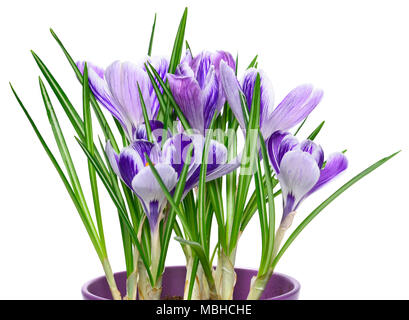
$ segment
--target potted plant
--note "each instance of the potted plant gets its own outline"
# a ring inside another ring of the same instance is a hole
[[[308,116],[320,102],[323,92],[310,85],[301,85],[292,90],[276,107],[273,103],[271,85],[266,73],[258,68],[257,55],[245,70],[240,82],[237,77],[238,60],[226,51],[194,53],[184,39],[187,15],[187,8],[181,19],[170,58],[151,56],[156,20],[153,25],[147,56],[140,64],[116,61],[104,70],[88,62],[74,61],[52,29],[52,34],[64,53],[82,87],[83,101],[82,110],[77,110],[42,60],[33,52],[33,56],[44,78],[58,100],[76,133],[76,139],[83,151],[88,167],[88,177],[92,195],[92,205],[86,198],[64,134],[42,78],[38,82],[46,111],[63,163],[59,163],[13,88],[13,93],[60,177],[78,212],[102,265],[105,275],[84,285],[82,291],[85,299],[203,299],[297,299],[300,286],[295,279],[274,272],[277,263],[301,231],[330,203],[355,183],[393,157],[395,153],[376,162],[347,182],[307,216],[302,211],[302,202],[348,168],[345,151],[326,156],[322,148],[315,141],[323,126],[323,122],[304,140],[296,137]],[[123,243],[126,271],[113,274],[106,246],[97,180],[103,184],[117,210]],[[259,220],[262,249],[259,270],[240,269],[235,266],[237,246],[249,222],[257,214]],[[186,266],[165,267],[166,257],[173,232],[186,259]],[[306,218],[286,237],[297,211]],[[95,139],[95,124],[91,121],[93,112],[105,141]],[[217,244],[211,248],[211,232],[217,232]],[[282,208],[276,205],[276,198],[281,198]]]

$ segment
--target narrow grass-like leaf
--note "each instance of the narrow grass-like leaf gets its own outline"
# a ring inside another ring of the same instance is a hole
[[[312,140],[314,140],[321,130],[325,123],[325,121],[322,121],[316,129],[309,135],[307,139]]]
[[[262,135],[259,130],[260,145],[264,168],[265,180],[266,191],[267,197],[270,201],[268,201],[269,206],[268,225],[268,232],[269,230],[268,239],[268,243],[265,260],[266,264],[261,266],[261,267],[258,273],[262,275],[266,273],[271,262],[275,239],[275,214],[274,191],[274,182],[272,178],[272,175],[269,162],[269,158],[267,153],[267,149]]]
[[[138,88],[139,96],[141,104],[143,114],[148,141],[149,141],[152,143],[154,143],[154,137],[153,137],[149,119],[145,104],[139,84],[137,84]]]
[[[98,121],[106,139],[110,141],[115,151],[117,152],[119,151],[117,143],[104,115],[101,110],[93,94],[90,94],[90,101]],[[50,31],[52,35],[62,50],[73,70],[82,85],[83,81],[83,76],[77,66],[75,62],[71,56],[65,48],[61,41],[56,34],[51,28]]]
[[[152,274],[150,271],[148,259],[143,251],[136,232],[133,227],[127,215],[123,202],[121,202],[110,182],[108,177],[105,176],[99,164],[95,158],[78,138],[77,141],[86,155],[93,165],[95,167],[96,171],[114,203],[118,210],[120,218],[129,233],[129,234],[139,253],[147,271],[150,281],[153,286],[154,283]]]
[[[251,62],[247,68],[248,69],[255,67],[258,57],[258,55],[256,55]]]
[[[176,216],[176,211],[172,208],[167,219],[163,238],[163,242],[161,250],[161,254],[158,269],[158,276],[160,276],[163,272],[165,261],[170,239],[174,223]],[[188,151],[187,156],[180,175],[179,180],[176,186],[174,194],[175,203],[179,204],[181,200],[186,182],[187,176],[188,171],[191,160],[192,150],[193,152],[193,146],[191,145]]]
[[[84,136],[85,136],[84,131],[83,123],[81,118],[75,109],[65,93],[40,58],[36,55],[34,51],[31,52],[37,64],[54,93],[61,104],[63,108],[74,128],[79,137],[83,140]]]
[[[295,137],[299,132],[306,122],[308,118],[309,117],[306,117],[299,126],[296,130],[294,134]]]
[[[186,27],[186,23],[188,10],[186,7],[180,22],[174,43],[174,44],[169,64],[169,70],[168,68],[169,73],[174,73],[178,64],[179,64],[181,57],[183,48],[185,31]]]
[[[196,278],[196,274],[198,269],[199,264],[199,260],[195,255],[193,262],[191,273],[189,281],[188,295],[187,300],[191,300],[194,286]]]
[[[186,240],[182,238],[178,237],[175,237],[175,240],[179,242],[187,245],[192,248],[193,252],[194,251],[198,258],[202,266],[210,287],[214,287],[214,280],[212,272],[212,268],[209,263],[209,261],[205,252],[202,246],[198,242]]]
[[[101,209],[100,205],[98,188],[95,169],[92,165],[88,159],[88,168],[89,174],[95,214],[99,237],[100,237],[101,245],[106,255],[106,248],[105,239],[102,220],[101,213]],[[90,91],[88,81],[83,81],[83,113],[86,145],[92,155],[94,152],[94,145],[93,138],[92,121],[90,107]],[[88,80],[88,68],[86,63],[84,69],[84,78]]]
[[[155,12],[154,21],[152,28],[149,44],[148,51],[148,56],[151,56],[153,43],[154,36],[156,25],[156,21],[157,15]]]
[[[400,151],[395,153],[378,161],[354,177],[346,183],[335,192],[323,202],[306,217],[298,226],[289,237],[280,250],[277,255],[274,259],[272,265],[273,270],[280,259],[288,248],[297,237],[308,224],[325,208],[334,200],[349,188],[361,179],[370,173],[398,154]]]
[[[62,131],[60,127],[59,122],[52,105],[46,89],[40,77],[39,81],[41,92],[49,121],[59,150],[67,171],[71,181],[71,184],[80,204],[81,204],[91,228],[93,232],[97,236],[97,232],[93,223],[84,194],[83,193],[81,185],[77,175],[75,167],[73,162],[68,148]]]
[[[249,187],[252,177],[249,171],[253,170],[258,152],[258,134],[256,134],[258,131],[260,119],[260,76],[258,73],[255,81],[254,90],[249,122],[247,127],[245,144],[240,173],[236,199],[236,214],[234,218],[229,246],[229,254],[233,252],[237,244],[240,226],[242,221],[244,207],[248,192]]]
[[[76,195],[58,162],[45,141],[40,132],[36,126],[30,115],[15,91],[11,84],[10,85],[11,89],[15,97],[39,140],[50,160],[54,166],[66,189],[77,210],[86,230],[95,249],[101,261],[105,258],[102,248],[99,243],[98,239],[93,232],[86,215]]]
[[[153,73],[163,90],[173,107],[179,120],[180,120],[183,127],[186,131],[190,129],[191,128],[189,124],[182,111],[176,102],[170,90],[166,84],[164,82],[160,76],[155,68],[148,62],[148,64],[150,68],[146,68],[148,74],[151,80],[152,84],[152,75],[149,75],[151,73]]]
[[[216,117],[217,119],[217,113],[215,113],[211,121],[210,129],[206,135],[202,158],[200,173],[199,177],[198,192],[197,200],[198,206],[199,233],[201,241],[202,246],[207,254],[209,248],[209,244],[206,237],[207,233],[205,229],[205,207],[206,201],[205,196],[206,192],[206,179],[208,160],[208,153],[212,134]]]
[[[193,55],[191,48],[187,40],[185,42],[186,50],[189,50],[192,55]]]

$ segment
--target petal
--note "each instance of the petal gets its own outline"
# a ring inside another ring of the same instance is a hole
[[[330,155],[325,166],[321,171],[319,179],[312,189],[307,193],[310,194],[316,191],[326,184],[332,180],[342,172],[347,169],[348,165],[348,161],[344,154],[340,153],[335,153]]]
[[[141,158],[141,156],[134,148],[130,147],[125,147],[121,152],[118,161],[118,165],[120,176],[125,183],[128,187],[132,188],[132,180],[141,169],[144,168],[144,158]]]
[[[283,138],[279,146],[277,156],[277,162],[279,167],[283,158],[286,153],[295,149],[300,146],[299,145],[297,138],[290,134]]]
[[[279,155],[278,157],[280,145],[283,139],[290,134],[289,132],[279,131],[275,131],[267,141],[267,147],[270,160],[271,164],[272,164],[274,169],[277,174],[280,172],[279,169]]]
[[[206,81],[201,93],[201,96],[203,108],[204,125],[203,132],[210,127],[211,121],[216,111],[219,93],[219,84],[217,80],[213,66],[212,66],[207,76]]]
[[[192,128],[198,130],[204,135],[204,123],[203,102],[202,97],[201,90],[197,82],[194,78],[190,77],[183,76],[179,76],[168,74],[167,78],[173,95],[177,103],[181,109],[184,115]]]
[[[145,71],[141,68],[131,63],[127,62],[123,63],[116,61],[108,67],[105,73],[106,80],[114,101],[116,105],[120,108],[120,112],[126,123],[127,128],[135,128],[144,121],[140,100],[138,88],[138,84],[139,84],[146,107],[149,119],[153,119],[152,108],[152,103],[149,89],[150,81]]]
[[[109,162],[115,174],[121,177],[118,165],[119,157],[118,155],[113,148],[109,140],[106,144],[105,151],[106,154]]]
[[[234,170],[232,165],[226,164],[227,156],[227,148],[222,144],[212,139],[209,146],[208,158],[206,176],[206,181],[210,181],[222,176],[230,172]],[[200,172],[202,163],[200,165],[196,166],[193,171],[191,175],[187,180],[185,190],[189,190],[194,187],[199,183],[200,176]],[[196,152],[196,159],[200,158],[200,163],[203,156],[204,139],[200,151],[200,155]],[[200,145],[197,142],[196,147],[198,149],[197,145]],[[232,169],[230,171],[226,168]],[[195,162],[198,163],[197,159]]]
[[[162,140],[163,132],[163,128],[164,126],[162,122],[157,120],[152,120],[150,121],[149,121],[151,129],[151,131],[156,140],[156,142],[160,144]],[[145,123],[143,123],[136,128],[133,135],[133,140],[142,139],[146,140],[148,139],[147,134]],[[171,137],[171,133],[168,129],[167,136],[167,137]]]
[[[132,188],[142,202],[152,230],[156,228],[156,224],[161,213],[166,203],[166,198],[150,167],[144,167],[134,178],[132,181]],[[157,170],[167,189],[170,191],[174,188],[177,182],[177,173],[170,165],[161,163],[154,166],[156,170]]]
[[[250,111],[252,103],[255,82],[258,74],[260,75],[260,90],[261,94],[260,109],[260,126],[262,133],[271,129],[269,128],[263,128],[265,123],[271,118],[274,108],[274,97],[273,88],[271,83],[269,79],[263,70],[259,70],[254,68],[249,68],[246,72],[243,78],[242,83],[242,89],[246,97],[247,105]],[[264,137],[267,138],[267,136]]]
[[[184,165],[190,145],[192,144],[192,140],[187,134],[181,133],[183,134],[178,134],[168,139],[164,144],[162,150],[162,157],[161,161],[171,165],[177,173],[179,177]],[[194,160],[192,159],[190,166],[194,165]],[[193,159],[195,155],[195,149],[192,153]]]
[[[104,77],[104,70],[96,66],[91,63],[87,62],[88,69],[88,73],[89,85],[91,90],[96,98],[116,119],[120,122],[122,126],[125,126],[125,121],[122,117],[120,111],[120,107],[117,106],[113,100],[112,96]],[[85,62],[77,62],[77,66],[82,74],[83,73]]]
[[[223,61],[233,70],[235,70],[236,66],[235,61],[233,57],[229,52],[223,51],[218,51],[212,55],[212,64],[214,65],[217,77],[219,77],[220,73],[220,67],[221,61]]]
[[[235,74],[234,70],[229,67],[224,61],[221,61],[220,66],[220,79],[225,96],[228,102],[231,109],[243,130],[245,127],[244,117],[243,115],[240,96],[241,89],[238,81]]]
[[[307,117],[318,104],[322,98],[323,92],[320,90],[313,90],[312,85],[302,85],[292,90],[277,107],[273,112],[272,117],[268,121],[269,132],[273,132],[277,130],[288,130]]]
[[[199,86],[202,88],[204,87],[207,76],[212,65],[212,54],[207,51],[203,51],[199,54],[191,61],[190,66],[194,73],[195,77],[198,82]]]
[[[319,168],[323,168],[322,167],[324,160],[324,152],[322,148],[322,147],[310,140],[304,140],[300,145],[300,150],[307,152],[312,155],[315,159],[317,163]]]
[[[226,98],[220,80],[220,65],[222,60],[225,64],[227,64],[234,72],[236,68],[234,57],[229,52],[221,51],[217,51],[216,53],[212,54],[212,63],[214,67],[216,76],[216,78],[219,84],[218,91],[218,99],[216,105],[216,109],[220,112],[222,109],[226,101]]]
[[[288,195],[292,195],[294,198],[294,210],[298,205],[299,203],[304,197],[314,186],[317,182],[320,175],[320,171],[314,158],[308,153],[298,150],[294,150],[286,153],[282,159],[280,167],[280,172],[278,175],[283,194],[284,201],[286,201]]]

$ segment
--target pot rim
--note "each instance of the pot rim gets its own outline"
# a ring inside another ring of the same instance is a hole
[[[293,285],[293,288],[287,292],[280,295],[274,296],[275,299],[281,300],[285,300],[286,297],[292,296],[298,293],[300,289],[300,283],[294,278],[285,274],[277,272],[274,272],[274,275],[285,278]],[[103,279],[106,279],[105,275],[100,276],[88,281],[82,286],[81,290],[83,295],[89,299],[110,300],[101,296],[93,294],[89,289],[89,286],[94,283]],[[234,269],[237,271],[250,271],[256,273],[259,271],[257,269],[249,268],[240,268],[238,267]],[[182,268],[186,268],[186,266],[184,265],[177,265],[173,266],[164,267],[166,272],[166,269]],[[115,271],[114,276],[116,276],[119,274],[125,273],[127,271],[121,271],[116,273]],[[270,299],[265,299],[268,300]]]

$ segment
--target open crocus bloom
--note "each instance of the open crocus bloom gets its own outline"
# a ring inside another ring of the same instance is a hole
[[[271,134],[278,130],[288,130],[306,118],[319,103],[324,93],[320,90],[314,90],[311,85],[302,85],[292,90],[275,109],[274,106],[274,96],[271,83],[266,74],[261,70],[253,68],[248,69],[244,75],[241,83],[239,83],[233,70],[223,61],[220,62],[220,79],[226,98],[242,129],[245,130],[245,125],[240,94],[244,95],[248,107],[250,110],[252,101],[255,82],[258,73],[260,76],[260,90],[261,94],[260,109],[260,129],[264,139],[270,138]]]
[[[147,154],[151,160],[168,190],[172,193],[177,183],[184,165],[190,145],[193,144],[192,160],[189,165],[184,195],[198,183],[204,142],[204,138],[200,135],[188,135],[184,133],[180,133],[167,139],[163,145],[162,150],[159,143],[152,143],[143,139],[139,139],[132,142],[131,145],[123,149],[119,155],[114,151],[109,141],[106,146],[106,153],[113,170],[138,197],[142,204],[150,225],[152,232],[156,231],[164,209],[167,203],[166,198],[149,165],[145,154]],[[223,166],[226,159],[227,150],[223,145],[215,141],[211,141],[208,157],[208,174],[215,172],[220,166]],[[225,174],[223,173],[218,176],[214,175],[213,179]]]
[[[276,131],[270,138],[267,143],[270,160],[279,180],[281,186],[283,197],[283,208],[284,206],[282,221],[286,218],[289,213],[296,210],[300,203],[308,196],[320,188],[333,179],[347,168],[348,164],[346,157],[341,153],[332,153],[324,165],[324,153],[321,147],[310,140],[305,140],[299,143],[297,139],[288,132]]]
[[[148,75],[144,66],[144,64],[136,65],[129,62],[123,62],[115,61],[105,71],[91,63],[87,63],[90,88],[98,101],[116,118],[124,129],[129,140],[133,141],[138,138],[136,134],[139,127],[144,121],[138,87],[139,84],[144,102],[146,106],[149,120],[155,119],[159,109],[159,103]],[[166,58],[150,57],[146,59],[149,60],[164,80],[168,67],[168,62]],[[84,66],[84,62],[78,62],[77,65],[81,72],[83,72]]]
[[[222,61],[233,71],[235,67],[235,63],[233,58],[230,53],[219,51],[215,53],[203,52],[193,58],[189,50],[186,55],[177,68],[175,74],[168,74],[167,76],[173,96],[183,112],[191,127],[204,136],[205,130],[209,128],[210,124],[215,112],[219,112],[224,105],[225,99],[220,81],[220,66]]]

